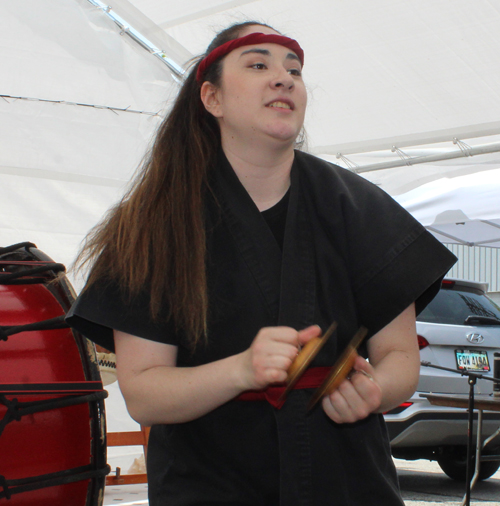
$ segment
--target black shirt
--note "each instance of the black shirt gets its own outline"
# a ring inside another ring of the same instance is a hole
[[[261,213],[272,232],[277,242],[281,249],[283,248],[284,236],[285,232],[286,218],[288,207],[290,191],[288,190],[280,201],[270,208]]]

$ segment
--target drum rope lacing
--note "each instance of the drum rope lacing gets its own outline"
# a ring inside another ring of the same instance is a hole
[[[20,249],[37,248],[37,247],[34,243],[28,242],[23,242],[4,247],[0,247],[0,255],[3,255],[9,253],[15,252]]]
[[[0,475],[0,488],[4,488],[0,494],[0,498],[10,499],[11,495],[53,486],[62,485],[88,479],[103,477],[110,473],[110,465],[105,465],[102,469],[97,469],[92,465],[88,465],[57,472],[21,479],[7,480],[4,475]],[[20,421],[23,416],[54,409],[103,400],[109,395],[107,391],[103,390],[91,394],[85,395],[66,396],[58,399],[26,402],[20,401],[16,398],[10,400],[0,393],[0,403],[7,407],[7,411],[0,423],[0,436],[8,423],[14,421]]]
[[[33,268],[21,270],[17,272],[0,273],[0,284],[37,284],[46,281],[42,278],[36,278],[18,279],[27,276],[31,276],[44,273],[48,271],[57,272],[64,272],[66,269],[63,264],[52,262],[48,262]]]
[[[66,396],[56,399],[52,399],[37,401],[20,401],[16,398],[10,400],[0,393],[0,403],[7,407],[7,411],[0,423],[0,436],[7,424],[13,421],[20,421],[21,417],[39,412],[71,406],[105,399],[108,395],[107,391],[102,390],[100,391],[83,395],[79,394]],[[29,392],[35,394],[48,394],[42,391],[40,392]]]
[[[13,326],[0,326],[0,341],[6,341],[9,336],[22,332],[26,331],[30,331],[49,330],[69,328],[69,325],[65,321],[65,315],[29,324]]]
[[[55,486],[96,478],[103,477],[110,473],[110,466],[107,465],[101,469],[94,469],[92,465],[83,466],[38,476],[18,479],[8,480],[2,475],[0,475],[0,487],[3,488],[3,492],[0,492],[0,499],[5,498],[10,499],[12,494],[16,494],[40,489]]]
[[[31,276],[44,273],[50,271],[55,273],[67,270],[63,264],[51,262],[48,262],[33,268],[22,269],[16,272],[0,273],[0,284],[37,284],[46,281],[42,278],[26,278],[26,276]],[[64,321],[65,315],[54,318],[29,324],[14,326],[0,326],[0,341],[6,341],[8,336],[25,331],[49,330],[69,328],[69,325]],[[4,248],[0,248],[0,255],[13,252],[22,247],[33,247],[33,243],[22,243]]]

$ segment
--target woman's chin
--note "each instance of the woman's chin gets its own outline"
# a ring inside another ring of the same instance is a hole
[[[285,127],[281,127],[279,128],[274,128],[268,129],[267,134],[270,138],[283,143],[290,143],[293,145],[301,130],[297,131],[295,128]]]

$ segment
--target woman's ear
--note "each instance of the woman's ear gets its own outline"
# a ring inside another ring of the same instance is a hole
[[[219,97],[219,89],[207,80],[201,85],[200,96],[201,100],[206,110],[210,113],[215,117],[218,118],[222,116],[221,105]]]

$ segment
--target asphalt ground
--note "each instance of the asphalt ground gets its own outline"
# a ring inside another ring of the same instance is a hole
[[[460,506],[465,495],[465,484],[450,479],[443,473],[437,463],[423,460],[409,461],[395,459],[398,474],[403,497],[406,506]],[[470,506],[500,506],[500,470],[488,480],[477,483],[471,491],[470,500]]]
[[[403,497],[406,506],[461,506],[465,492],[465,484],[454,481],[447,477],[440,469],[437,463],[422,460],[414,461],[395,460]],[[111,486],[106,488],[104,496],[104,506],[118,505],[127,506],[144,506],[148,505],[147,496],[147,484],[135,485]],[[500,506],[500,470],[488,480],[476,484],[471,493],[470,506]],[[373,506],[383,506],[374,502]]]

